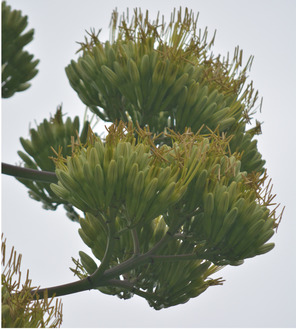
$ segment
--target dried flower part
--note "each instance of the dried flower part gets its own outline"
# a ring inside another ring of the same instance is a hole
[[[28,270],[25,283],[21,283],[21,255],[17,255],[16,251],[12,248],[8,261],[5,260],[6,252],[6,239],[2,236],[2,243],[1,247],[2,257],[2,323],[2,327],[9,328],[19,327],[23,328],[27,327],[34,328],[52,327],[53,328],[60,327],[62,320],[62,304],[60,300],[49,299],[45,297],[43,300],[36,299],[35,295],[39,290],[31,286],[31,281],[28,276],[29,272]]]
[[[55,115],[49,121],[45,119],[42,123],[38,125],[36,129],[30,129],[30,139],[19,138],[25,151],[18,151],[18,154],[24,162],[24,166],[27,168],[36,169],[46,171],[55,171],[55,165],[52,158],[58,152],[64,156],[70,155],[72,152],[72,145],[77,139],[83,144],[86,140],[89,124],[88,120],[84,122],[84,126],[79,135],[79,118],[75,117],[73,121],[69,117],[64,121],[63,119],[62,108],[58,107]],[[55,210],[59,204],[63,204],[67,211],[67,215],[73,220],[78,220],[77,214],[75,212],[72,205],[67,204],[55,195],[50,188],[48,183],[36,181],[31,181],[24,179],[17,179],[29,189],[29,196],[33,199],[42,202],[45,209]]]
[[[24,33],[23,33],[28,24],[28,16],[22,16],[21,11],[13,10],[3,0],[2,5],[2,98],[8,98],[12,96],[17,92],[23,91],[29,88],[31,84],[27,82],[35,77],[38,72],[36,68],[40,60],[33,60],[33,56],[23,49],[27,44],[33,40],[34,30],[32,29]]]

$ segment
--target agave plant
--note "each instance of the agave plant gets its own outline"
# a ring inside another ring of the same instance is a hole
[[[245,259],[269,252],[275,245],[270,240],[282,216],[277,214],[263,161],[254,136],[261,131],[259,122],[255,128],[247,129],[258,97],[251,83],[245,86],[253,57],[242,68],[242,51],[236,48],[233,59],[216,57],[210,52],[214,39],[207,43],[207,29],[202,33],[197,28],[197,20],[192,11],[174,11],[168,26],[158,16],[155,21],[150,21],[148,15],[136,9],[130,21],[128,14],[120,17],[115,10],[112,15],[110,41],[102,42],[93,29],[81,45],[77,61],[73,61],[65,68],[70,84],[83,102],[96,115],[110,124],[105,138],[100,138],[86,123],[79,133],[79,118],[63,120],[60,108],[50,122],[46,120],[31,131],[31,139],[20,139],[25,152],[18,152],[27,168],[56,172],[55,183],[18,179],[28,187],[33,198],[43,202],[45,209],[55,209],[60,204],[64,204],[70,218],[80,223],[79,235],[92,252],[92,256],[79,251],[80,260],[73,259],[76,266],[72,271],[79,277],[78,281],[64,285],[38,290],[39,296],[57,296],[92,289],[127,299],[135,294],[145,298],[153,308],[160,309],[183,303],[205,291],[208,287],[222,284],[222,278],[211,279],[212,275],[227,265],[241,265]]]

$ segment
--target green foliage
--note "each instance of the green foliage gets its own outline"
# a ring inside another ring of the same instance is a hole
[[[31,84],[27,82],[35,77],[38,72],[36,68],[40,60],[33,60],[33,55],[32,55],[22,49],[33,40],[34,30],[32,29],[24,33],[23,33],[28,24],[28,16],[22,16],[21,11],[13,10],[3,0],[2,5],[2,98],[8,98],[12,96],[17,92],[23,91],[29,88]]]

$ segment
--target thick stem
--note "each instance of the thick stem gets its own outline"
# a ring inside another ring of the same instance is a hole
[[[37,290],[37,293],[40,299],[43,299],[45,291],[47,291],[47,294],[49,298],[53,297],[54,296],[56,297],[75,293],[83,291],[92,289],[100,286],[104,286],[106,283],[102,281],[103,282],[96,282],[96,284],[94,287],[91,277],[86,277],[88,278],[83,279],[73,282],[58,286],[40,289]],[[33,293],[35,292],[34,290]]]
[[[144,297],[148,297],[149,294],[143,291],[136,289],[131,282],[115,279],[106,279],[109,277],[126,272],[129,268],[133,268],[149,261],[167,261],[172,262],[176,261],[197,260],[199,259],[196,254],[172,255],[155,255],[147,256],[147,253],[136,258],[132,258],[129,260],[119,265],[112,269],[106,271],[102,276],[98,277],[93,275],[81,280],[66,284],[58,286],[48,288],[40,289],[37,291],[39,298],[42,299],[46,290],[49,298],[55,295],[56,297],[93,289],[97,288],[101,286],[115,286],[125,288],[134,293],[140,296]],[[151,293],[149,297],[152,297]]]
[[[35,181],[40,181],[48,183],[56,183],[59,181],[58,180],[55,173],[53,172],[43,171],[17,166],[12,165],[4,163],[2,163],[2,173],[8,175],[13,176],[17,178],[27,179]]]

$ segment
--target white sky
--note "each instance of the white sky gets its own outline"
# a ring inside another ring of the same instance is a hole
[[[83,41],[86,30],[103,28],[101,39],[108,39],[110,14],[116,6],[120,12],[128,8],[140,7],[144,10],[149,9],[151,18],[155,16],[158,10],[168,19],[172,8],[182,6],[200,12],[199,24],[202,29],[208,25],[210,37],[217,28],[214,52],[225,55],[239,45],[244,51],[245,62],[251,54],[255,56],[250,77],[264,99],[262,112],[255,117],[263,123],[263,133],[259,138],[259,149],[267,162],[268,174],[273,179],[274,191],[277,195],[276,201],[287,207],[278,232],[271,240],[276,243],[275,249],[269,253],[246,261],[244,265],[237,267],[227,267],[212,277],[222,276],[226,281],[223,286],[211,287],[200,296],[182,305],[159,311],[150,308],[144,299],[136,297],[126,301],[93,290],[63,297],[64,311],[63,327],[296,327],[295,307],[296,303],[295,274],[296,226],[295,157],[295,110],[296,69],[295,60],[296,0],[208,0],[150,1],[52,0],[9,0],[8,4],[29,16],[29,28],[35,28],[35,39],[28,48],[41,61],[38,67],[40,72],[32,81],[32,87],[28,90],[2,102],[2,161],[16,165],[20,160],[16,152],[21,149],[19,136],[28,137],[29,125],[34,126],[34,121],[40,122],[55,112],[57,105],[63,103],[63,110],[70,116],[80,115],[82,120],[85,107],[68,83],[64,68],[74,57],[78,46],[74,41]],[[23,273],[28,267],[33,284],[45,287],[66,283],[76,280],[69,268],[72,264],[71,257],[77,258],[79,249],[89,252],[77,233],[78,225],[69,221],[62,208],[55,212],[42,210],[41,204],[28,198],[26,188],[11,177],[2,175],[2,230],[7,238],[9,246],[14,245],[17,251],[23,254]]]

